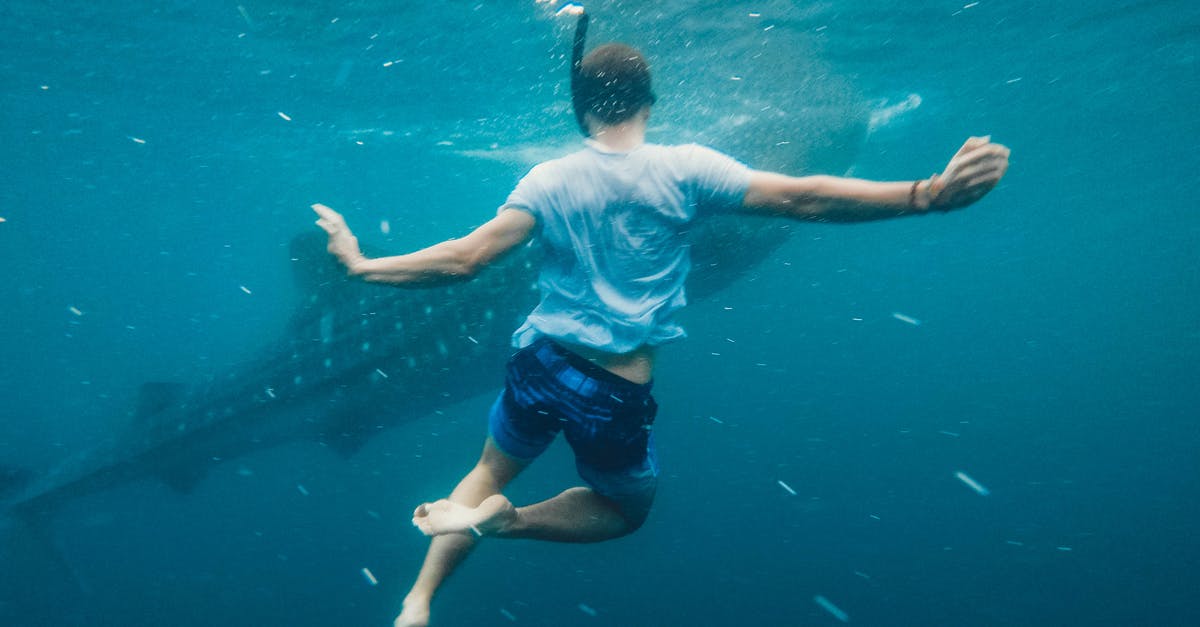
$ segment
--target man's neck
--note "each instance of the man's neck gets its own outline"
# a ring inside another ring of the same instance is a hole
[[[645,141],[646,125],[646,118],[639,114],[630,119],[614,125],[597,124],[592,126],[591,138],[606,149],[615,152],[629,152],[643,145]]]

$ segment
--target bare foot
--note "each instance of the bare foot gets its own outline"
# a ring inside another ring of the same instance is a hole
[[[406,598],[403,604],[403,609],[401,613],[394,621],[394,627],[425,627],[429,624],[430,612],[430,604],[428,600],[422,600]]]
[[[472,532],[481,536],[496,534],[512,526],[517,520],[518,515],[515,508],[507,498],[497,493],[485,499],[478,507],[472,508],[445,500],[419,505],[414,512],[413,522],[425,535],[432,536],[454,533]]]

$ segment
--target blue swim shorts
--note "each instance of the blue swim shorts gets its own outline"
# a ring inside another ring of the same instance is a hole
[[[500,449],[514,458],[530,461],[545,451],[561,430],[574,451],[579,475],[594,491],[621,504],[654,493],[659,470],[653,439],[652,426],[658,407],[651,395],[651,384],[636,384],[606,370],[546,338],[541,338],[514,355],[507,364],[506,387],[492,407],[489,419],[489,434]]]

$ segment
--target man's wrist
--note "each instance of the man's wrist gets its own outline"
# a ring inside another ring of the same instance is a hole
[[[366,257],[360,253],[352,255],[347,255],[342,261],[347,268],[350,274],[355,275],[359,275],[366,272],[365,264],[368,261]]]
[[[915,211],[926,212],[932,209],[935,196],[933,189],[934,176],[929,179],[926,179],[913,181],[909,194],[909,209]]]
[[[925,211],[940,211],[942,210],[939,204],[939,199],[940,193],[944,186],[938,174],[934,174],[928,179],[926,179],[922,194]]]

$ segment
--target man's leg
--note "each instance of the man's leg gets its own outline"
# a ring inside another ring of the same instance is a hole
[[[577,487],[569,489],[546,501],[523,507],[514,507],[506,497],[497,493],[485,498],[478,507],[472,507],[450,500],[442,500],[419,507],[414,520],[419,528],[428,535],[458,537],[464,532],[477,533],[482,536],[579,543],[598,542],[616,538],[635,531],[645,519],[654,495],[653,490],[623,502],[621,506],[588,488]]]
[[[456,532],[433,537],[422,567],[415,583],[403,602],[403,611],[395,621],[395,627],[414,627],[428,625],[430,606],[433,595],[458,564],[462,562],[476,543],[469,526]],[[459,483],[446,502],[460,504],[464,507],[472,508],[478,506],[488,497],[498,493],[528,464],[502,453],[489,436],[479,462]]]

